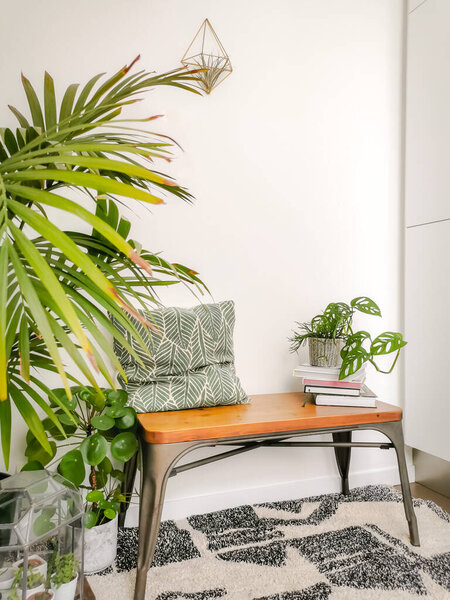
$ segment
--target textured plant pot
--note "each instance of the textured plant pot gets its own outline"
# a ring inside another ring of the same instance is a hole
[[[40,556],[36,554],[33,554],[28,557],[28,571],[34,573],[40,574],[43,578],[45,580],[47,576],[47,562]],[[16,561],[13,565],[14,567],[19,568],[23,566],[23,559]],[[30,562],[31,563],[35,562],[35,561],[40,563],[35,565],[31,566]]]
[[[117,540],[118,520],[116,515],[115,519],[104,524],[96,526],[90,529],[85,529],[84,536],[84,574],[92,574],[102,570],[110,566],[116,558],[117,550]]]
[[[308,342],[309,348],[309,357],[311,366],[328,367],[336,367],[340,365],[341,361],[340,352],[342,348],[342,340],[336,339],[338,340],[318,338],[309,338]]]
[[[67,583],[63,584],[57,588],[52,588],[54,596],[54,600],[74,600],[75,596],[78,577],[78,573],[75,578],[71,581]]]

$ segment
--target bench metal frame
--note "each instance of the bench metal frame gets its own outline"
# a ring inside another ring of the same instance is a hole
[[[145,596],[147,573],[151,565],[157,541],[166,487],[169,477],[174,476],[181,472],[262,447],[333,447],[342,484],[342,494],[349,495],[349,483],[348,478],[351,453],[351,448],[366,448],[395,449],[397,458],[405,513],[408,524],[411,544],[415,546],[420,546],[419,534],[410,491],[404,447],[402,421],[382,422],[358,425],[239,436],[227,438],[156,444],[145,441],[145,431],[141,431],[141,486],[139,520],[139,537],[137,571],[134,600],[143,600]],[[234,449],[176,467],[177,462],[190,451],[203,447],[222,446],[239,446]],[[390,442],[352,442],[352,432],[359,430],[373,430],[383,433]],[[132,495],[137,465],[137,456],[125,466],[125,480],[121,488],[127,498]],[[288,441],[292,438],[307,435],[332,433],[332,441]],[[127,504],[122,507],[119,523],[123,525],[125,519]]]

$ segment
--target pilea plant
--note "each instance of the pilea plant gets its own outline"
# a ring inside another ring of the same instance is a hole
[[[62,585],[71,581],[76,577],[79,567],[79,562],[72,552],[62,555],[57,555],[55,558],[53,567],[54,571],[51,576],[51,583],[54,588],[58,588]]]
[[[76,424],[54,403],[54,409],[64,428],[65,438],[50,419],[44,419],[43,424],[50,440],[51,454],[46,453],[29,430],[27,437],[27,445],[25,454],[29,460],[24,469],[40,469],[52,463],[62,475],[76,486],[87,490],[86,503],[85,526],[89,528],[115,518],[120,509],[120,504],[127,501],[121,490],[121,483],[124,477],[123,470],[113,467],[110,457],[122,465],[136,454],[138,447],[136,432],[136,413],[133,408],[125,406],[128,398],[127,392],[120,390],[103,389],[100,395],[94,387],[71,387],[72,398],[68,396],[64,388],[54,389],[52,394],[57,396],[60,403],[70,410]],[[58,449],[67,451],[54,461]],[[85,481],[87,476],[89,486]],[[54,402],[50,396],[50,403]]]
[[[401,348],[407,344],[401,333],[388,331],[380,334],[373,339],[368,331],[363,330],[354,332],[352,328],[353,318],[357,311],[369,315],[381,317],[381,311],[378,305],[370,298],[363,296],[354,298],[349,304],[344,302],[330,303],[321,314],[316,315],[310,322],[297,323],[298,329],[290,339],[292,352],[296,351],[310,338],[316,338],[340,340],[343,345],[341,352],[342,362],[338,379],[343,379],[355,373],[367,362],[371,363],[377,371],[388,374],[392,372],[398,359]],[[397,353],[389,370],[383,370],[377,365],[375,360],[377,356],[386,355],[393,353]]]

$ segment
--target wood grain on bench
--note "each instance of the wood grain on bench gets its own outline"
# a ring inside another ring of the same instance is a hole
[[[317,429],[396,421],[401,421],[403,411],[398,407],[377,401],[377,408],[363,408],[324,406],[315,406],[311,394],[295,393],[266,394],[252,396],[251,404],[227,406],[143,414],[138,415],[139,420],[145,431],[146,442],[157,443],[167,443],[224,438],[301,430]]]

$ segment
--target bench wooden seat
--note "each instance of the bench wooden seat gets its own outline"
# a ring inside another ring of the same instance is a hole
[[[145,441],[159,444],[253,435],[359,425],[368,423],[400,421],[403,413],[399,407],[380,402],[377,403],[377,408],[359,408],[328,406],[315,406],[312,395],[300,393],[254,395],[250,404],[246,404],[144,414],[137,415],[144,431]]]
[[[410,492],[404,449],[401,408],[377,401],[377,408],[361,408],[318,406],[314,404],[312,395],[300,393],[283,393],[252,396],[251,404],[143,414],[139,415],[142,465],[139,528],[138,564],[134,600],[143,600],[145,595],[147,572],[152,562],[158,534],[166,486],[168,478],[180,472],[266,445],[273,447],[324,446],[333,447],[342,483],[342,493],[349,494],[349,470],[351,447],[375,447],[383,449],[395,448],[402,488],[404,506],[412,545],[419,545],[419,535]],[[234,448],[175,468],[177,461],[190,451],[203,446],[222,445]],[[361,430],[378,430],[388,438],[387,442],[352,442],[352,431]],[[137,461],[135,457],[126,467],[123,493],[129,497],[133,490]],[[331,433],[331,441],[299,441],[290,439],[316,433]],[[124,511],[119,522],[124,523]]]

